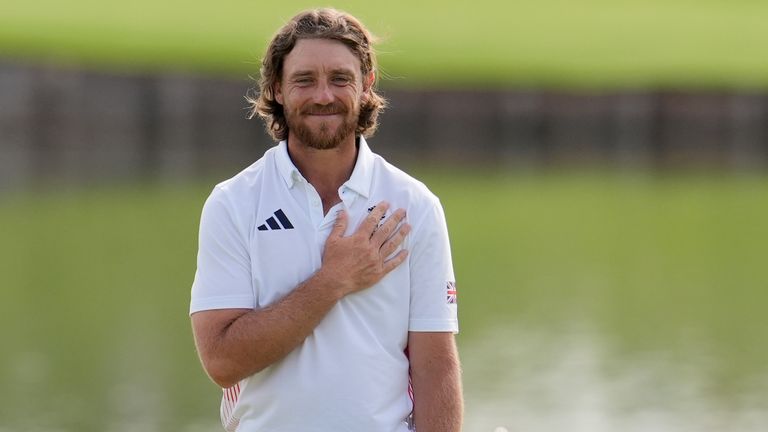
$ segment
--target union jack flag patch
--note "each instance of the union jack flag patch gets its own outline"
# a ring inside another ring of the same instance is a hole
[[[447,304],[457,304],[457,294],[456,283],[452,281],[448,281],[450,282],[447,282],[446,290],[447,296]]]

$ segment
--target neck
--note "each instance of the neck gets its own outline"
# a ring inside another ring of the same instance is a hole
[[[306,146],[289,132],[288,142],[288,151],[292,161],[307,181],[313,186],[320,196],[325,212],[340,201],[338,190],[350,177],[355,166],[357,155],[357,149],[355,136],[351,135],[336,148],[324,150],[320,150]]]

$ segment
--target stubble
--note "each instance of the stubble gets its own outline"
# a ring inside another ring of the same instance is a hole
[[[292,110],[290,113],[286,111],[286,122],[291,133],[295,134],[298,139],[308,147],[320,150],[334,149],[340,146],[342,142],[355,132],[359,112],[348,112],[339,104],[325,105],[327,106],[314,105],[301,110]],[[308,125],[304,119],[308,116],[314,114],[329,114],[327,113],[341,114],[343,117],[342,123],[332,133],[330,123],[324,121],[314,128]]]

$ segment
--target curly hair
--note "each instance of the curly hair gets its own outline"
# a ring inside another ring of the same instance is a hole
[[[347,46],[360,61],[362,76],[366,78],[372,71],[376,73],[376,56],[372,46],[375,41],[374,36],[354,17],[347,13],[330,8],[321,8],[304,11],[293,18],[279,30],[270,43],[263,59],[258,83],[259,93],[255,96],[247,95],[246,98],[250,105],[249,119],[257,115],[265,121],[267,130],[275,140],[286,140],[288,135],[288,127],[282,105],[275,100],[274,87],[279,84],[283,70],[284,60],[300,39],[329,39],[338,41]],[[368,95],[361,103],[359,119],[355,130],[356,134],[368,137],[374,133],[378,125],[377,120],[379,112],[386,106],[386,100],[375,92],[373,84]]]

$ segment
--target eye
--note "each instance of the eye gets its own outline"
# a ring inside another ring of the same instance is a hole
[[[299,86],[307,86],[312,84],[312,79],[309,77],[303,77],[299,78],[296,78],[293,82]]]
[[[349,83],[351,81],[349,77],[345,76],[335,76],[332,80],[333,83],[337,85],[345,85]]]

